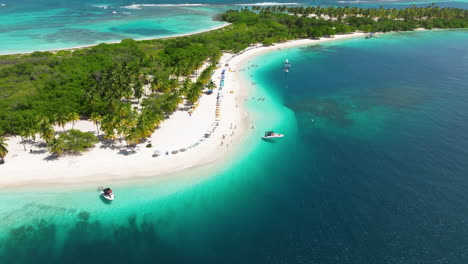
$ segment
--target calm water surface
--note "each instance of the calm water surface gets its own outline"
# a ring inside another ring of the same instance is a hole
[[[0,54],[4,54],[59,49],[117,41],[127,38],[139,39],[165,37],[197,32],[223,25],[220,21],[213,21],[213,17],[217,14],[231,8],[238,8],[251,4],[265,5],[265,3],[280,5],[287,3],[297,5],[318,5],[325,6],[336,5],[340,6],[349,5],[377,8],[381,6],[399,8],[407,7],[413,4],[425,6],[433,2],[419,1],[414,2],[402,1],[383,1],[379,0],[341,1],[330,0],[312,1],[303,0],[291,1],[274,1],[218,0],[190,1],[182,0],[142,0],[138,1],[120,0],[115,1],[103,0],[0,0]],[[468,2],[463,1],[434,1],[441,7],[447,6],[464,8],[468,8]]]
[[[371,40],[355,39],[273,52],[250,61],[245,74],[251,78],[256,87],[246,102],[256,124],[237,156],[214,168],[198,169],[163,182],[141,181],[131,184],[115,184],[114,188],[118,198],[110,205],[99,199],[94,187],[75,189],[52,187],[0,191],[0,263],[140,263],[451,263],[467,263],[468,237],[468,31],[435,31],[387,34]],[[284,133],[286,138],[272,142],[260,141],[260,135],[269,128]],[[280,69],[285,58],[292,63],[291,73],[286,74]]]

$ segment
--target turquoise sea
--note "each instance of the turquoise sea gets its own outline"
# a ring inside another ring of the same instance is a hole
[[[272,52],[253,59],[246,66],[245,74],[255,85],[246,103],[252,115],[255,127],[229,158],[221,163],[168,176],[163,179],[136,179],[132,181],[110,183],[117,195],[117,200],[109,204],[100,199],[95,186],[41,186],[0,189],[0,264],[58,263],[301,263],[468,263],[468,85],[468,30],[387,33],[371,40],[354,39]],[[223,24],[211,19],[215,14],[229,8],[238,8],[245,4],[266,4],[254,1],[214,0],[197,1],[173,0],[108,1],[104,0],[0,0],[0,54],[74,47],[131,38],[138,39],[171,36],[205,30]],[[434,2],[441,6],[468,8],[467,1],[300,1],[278,2],[305,5],[357,5],[363,7],[405,7],[415,4],[424,6]],[[287,136],[272,143],[260,140],[260,135],[270,128]],[[291,73],[286,74],[280,69],[285,58],[292,63]]]
[[[247,107],[252,114],[255,127],[230,158],[222,163],[177,174],[163,180],[141,179],[130,182],[111,183],[118,198],[110,204],[100,199],[94,186],[41,186],[0,190],[0,263],[12,264],[47,263],[357,263],[468,263],[468,227],[468,30],[387,33],[371,40],[359,38],[272,52],[253,59],[246,66],[245,74],[255,85],[246,101]],[[271,129],[287,135],[280,140],[268,142],[259,139],[263,132]],[[293,64],[289,74],[282,72],[282,63],[286,58]]]
[[[446,6],[464,8],[468,8],[467,0],[447,1],[431,1],[421,0],[412,2],[395,0],[327,0],[267,1],[261,2],[245,0],[207,0],[197,1],[175,0],[79,0],[0,0],[0,54],[6,54],[60,49],[97,44],[103,42],[115,42],[126,38],[141,39],[165,37],[197,32],[223,25],[220,21],[213,21],[213,17],[217,14],[231,8],[240,8],[252,5],[315,5],[328,6],[332,5],[343,6],[347,5],[377,8],[381,6],[395,8],[401,8],[416,5],[426,6],[434,2],[442,7]]]

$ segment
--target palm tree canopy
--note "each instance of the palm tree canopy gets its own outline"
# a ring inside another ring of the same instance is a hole
[[[7,150],[8,144],[6,143],[7,139],[6,138],[0,137],[0,158],[2,158],[3,159],[6,155],[8,152],[8,148]]]

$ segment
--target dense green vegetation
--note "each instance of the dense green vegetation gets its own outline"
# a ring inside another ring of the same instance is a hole
[[[48,144],[48,148],[50,152],[58,156],[64,153],[70,153],[68,154],[78,153],[84,151],[93,146],[98,142],[98,138],[94,134],[90,132],[82,132],[78,130],[72,129],[71,130],[61,133],[58,137],[51,140]]]
[[[419,27],[428,29],[437,28],[467,28],[468,10],[455,8],[440,8],[432,4],[431,6],[425,7],[419,7],[414,6],[410,8],[400,9],[386,9],[382,8],[376,9],[369,9],[354,7],[330,7],[324,8],[311,6],[303,7],[270,6],[266,7],[256,6],[251,8],[257,12],[268,14],[275,13],[291,14],[302,17],[310,17],[325,18],[328,20],[342,22],[337,25],[344,24],[350,26],[355,30],[360,30],[366,32],[374,31],[375,32],[385,32],[399,30],[411,30]],[[299,26],[305,23],[307,20],[296,20]]]
[[[161,121],[178,108],[179,103],[195,104],[206,86],[213,88],[210,77],[223,51],[239,52],[254,43],[270,44],[298,38],[313,38],[357,31],[378,31],[411,30],[419,27],[432,28],[468,28],[468,11],[461,9],[430,7],[425,8],[387,9],[333,8],[307,7],[255,7],[239,10],[230,10],[218,17],[233,24],[219,30],[190,36],[168,39],[137,41],[127,39],[118,44],[103,44],[73,51],[66,50],[55,52],[35,52],[31,54],[0,56],[0,135],[11,134],[21,135],[25,139],[35,140],[36,133],[46,142],[56,144],[60,143],[64,152],[73,148],[63,147],[67,139],[61,135],[56,139],[51,125],[56,124],[62,127],[81,118],[94,120],[98,131],[107,139],[121,139],[132,145],[149,136]],[[188,77],[205,63],[210,65],[200,74],[196,82],[192,82]],[[149,84],[149,91],[143,88]]]

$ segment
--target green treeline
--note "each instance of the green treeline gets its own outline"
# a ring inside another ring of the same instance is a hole
[[[430,7],[425,8],[385,9],[298,7],[278,7],[256,7],[228,11],[220,15],[220,19],[233,24],[221,29],[191,36],[167,39],[136,41],[127,39],[117,44],[103,44],[73,51],[65,50],[54,52],[35,52],[31,54],[0,56],[0,135],[13,134],[34,140],[35,133],[41,135],[45,141],[65,144],[66,138],[55,138],[50,126],[57,124],[61,126],[80,118],[93,120],[98,132],[108,139],[122,139],[131,145],[150,135],[165,118],[177,109],[178,104],[185,102],[189,104],[195,104],[205,88],[213,89],[215,85],[209,80],[223,51],[238,52],[255,43],[270,44],[298,38],[314,38],[358,31],[368,32],[372,31],[381,32],[400,30],[411,30],[419,27],[430,28],[468,28],[468,11],[461,9]],[[206,62],[210,65],[199,74],[195,83],[189,77]]]
[[[468,14],[468,10],[456,8],[440,8],[432,4],[431,6],[425,7],[420,7],[412,6],[411,8],[399,9],[392,8],[388,9],[381,8],[377,9],[352,7],[316,7],[312,6],[304,7],[269,6],[264,7],[260,6],[256,6],[252,7],[252,10],[265,13],[285,13],[304,16],[314,15],[319,17],[326,16],[329,18],[335,18],[339,20],[351,16],[359,16],[377,19],[385,18],[392,19],[415,19],[419,20],[437,18],[444,19],[463,18],[467,18]]]

